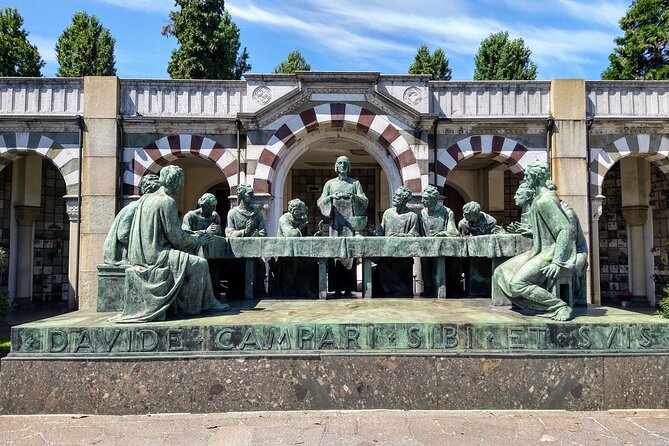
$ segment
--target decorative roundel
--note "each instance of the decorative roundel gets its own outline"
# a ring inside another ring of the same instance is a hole
[[[403,97],[404,101],[409,104],[414,106],[419,104],[422,101],[423,97],[422,93],[420,89],[416,87],[410,87],[405,90]]]
[[[268,87],[264,86],[260,86],[255,89],[252,94],[252,97],[254,101],[261,105],[265,105],[269,103],[272,99],[272,95],[271,91]]]

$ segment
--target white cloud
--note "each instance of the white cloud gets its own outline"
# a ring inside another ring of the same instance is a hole
[[[168,12],[174,8],[174,1],[170,0],[94,0],[99,2],[121,7],[128,9],[150,12],[159,12],[163,13]]]
[[[557,0],[557,3],[561,4],[569,14],[585,23],[590,23],[595,22],[610,26],[617,28],[620,20],[625,14],[629,6],[629,0],[625,1],[619,0],[612,1],[606,0],[595,1]]]
[[[43,37],[35,34],[31,33],[28,37],[29,42],[37,46],[39,52],[41,57],[44,61],[48,63],[57,61],[56,56],[55,47],[57,39]]]

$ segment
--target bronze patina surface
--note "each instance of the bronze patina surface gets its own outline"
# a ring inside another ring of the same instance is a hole
[[[146,323],[129,326],[115,324],[109,320],[115,314],[81,311],[14,327],[12,333],[12,356],[72,356],[163,355],[172,356],[206,354],[258,354],[332,352],[401,352],[470,353],[555,354],[585,355],[607,353],[626,354],[669,353],[669,320],[615,308],[593,306],[575,309],[573,321],[557,322],[546,318],[523,316],[507,308],[491,307],[488,299],[415,299],[388,299],[288,300],[270,299],[234,302],[229,313]]]

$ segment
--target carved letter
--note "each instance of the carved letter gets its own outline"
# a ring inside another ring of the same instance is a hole
[[[278,338],[276,345],[279,350],[283,349],[282,344],[286,344],[285,348],[289,350],[291,349],[290,337],[286,328],[282,328],[280,332],[277,337],[278,328],[272,327],[268,330],[267,341],[267,349],[271,350],[273,347],[275,339]]]
[[[114,346],[120,335],[121,331],[120,329],[114,329],[112,333],[111,339],[107,339],[104,330],[101,330],[98,337],[106,352],[110,352]]]
[[[323,349],[326,344],[330,348],[337,348],[335,343],[334,336],[332,332],[331,327],[327,326],[324,331],[320,339],[317,349]]]
[[[158,334],[154,331],[149,329],[139,330],[138,334],[140,338],[140,345],[139,352],[148,352],[156,350],[158,346]]]
[[[49,332],[49,353],[59,353],[65,351],[68,345],[68,340],[66,332],[59,330],[53,330]]]
[[[536,336],[537,348],[541,349],[546,348],[546,335],[549,331],[550,330],[546,327],[529,327],[528,330],[532,333],[536,333]]]
[[[592,345],[591,341],[589,337],[590,332],[590,328],[585,326],[581,326],[580,328],[579,326],[578,334],[580,339],[578,343],[578,347],[581,349],[589,349]]]
[[[457,333],[456,327],[450,326],[445,326],[447,327],[442,327],[442,331],[444,343],[443,344],[443,348],[454,348],[458,346],[458,342]]]
[[[313,338],[313,332],[311,328],[305,327],[300,327],[298,330],[299,335],[298,338],[298,349],[305,349],[305,343]]]
[[[243,351],[247,346],[252,346],[256,349],[262,349],[262,348],[256,338],[255,333],[252,327],[248,327],[242,340],[238,348]]]
[[[618,328],[617,326],[613,326],[611,329],[611,330],[607,337],[607,348],[611,348],[611,346],[618,330]]]
[[[639,332],[642,339],[638,342],[641,347],[647,348],[651,347],[653,344],[653,339],[651,334],[650,333],[650,328],[646,326],[640,328],[640,332]]]
[[[167,351],[181,351],[185,350],[183,343],[183,329],[169,329],[167,332]]]
[[[78,353],[80,349],[87,349],[91,352],[95,352],[95,350],[92,346],[90,337],[87,330],[83,329],[80,333],[75,342],[73,349],[73,353]]]
[[[525,344],[518,342],[520,339],[520,333],[522,333],[523,329],[522,327],[508,327],[508,342],[509,348],[517,348],[521,349],[525,348]]]
[[[346,327],[346,349],[359,349],[361,348],[358,341],[360,335],[359,330],[355,327]],[[353,347],[350,345],[353,344]]]
[[[410,327],[408,330],[408,338],[409,336],[408,346],[409,348],[413,348],[415,349],[420,347],[422,342],[420,336],[419,337],[420,329],[421,328],[413,326],[415,327]]]
[[[220,330],[216,336],[215,344],[217,348],[224,350],[230,350],[234,348],[234,346],[232,342],[232,338],[233,330],[229,328],[225,328]],[[224,338],[227,334],[227,338],[225,340]]]
[[[471,349],[472,347],[472,326],[467,324],[464,328],[465,334],[465,349]]]

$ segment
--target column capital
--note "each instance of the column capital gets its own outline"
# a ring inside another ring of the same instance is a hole
[[[35,221],[39,215],[41,210],[41,206],[15,205],[14,208],[15,214],[15,218],[18,224],[22,226],[31,226]]]
[[[624,206],[621,208],[622,212],[622,216],[627,223],[632,226],[643,226],[647,219],[649,205],[635,205],[633,206]]]
[[[592,214],[591,216],[594,221],[598,221],[601,216],[603,212],[603,203],[606,198],[604,195],[598,195],[592,199],[592,205],[591,210]]]
[[[67,214],[71,223],[75,223],[79,221],[79,205],[78,196],[74,195],[67,195],[63,197],[65,201],[66,211]]]

